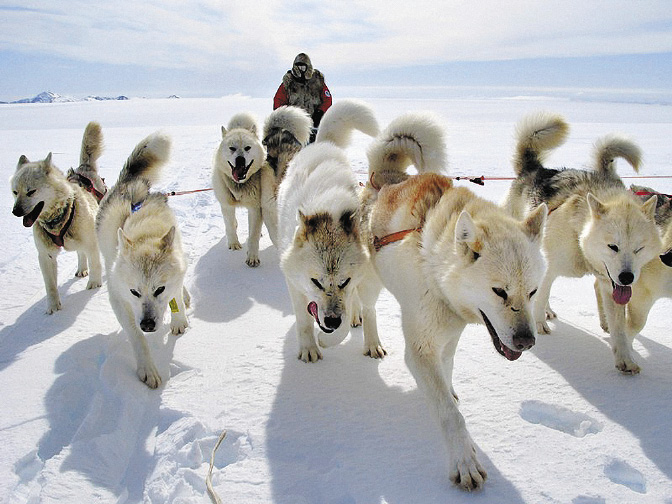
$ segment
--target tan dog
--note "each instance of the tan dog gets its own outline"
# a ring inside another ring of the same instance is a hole
[[[589,274],[595,275],[598,297],[611,332],[616,367],[624,373],[636,373],[640,371],[632,356],[632,340],[625,335],[625,306],[630,300],[632,289],[639,279],[642,268],[660,253],[661,244],[654,220],[656,199],[652,198],[643,204],[626,189],[615,171],[615,158],[625,158],[634,168],[638,168],[640,156],[639,148],[630,140],[614,135],[608,135],[597,142],[593,151],[594,167],[592,171],[547,169],[541,164],[544,154],[564,141],[568,127],[560,116],[549,114],[538,114],[523,119],[518,127],[518,140],[514,166],[518,176],[509,194],[508,208],[534,207],[545,202],[550,209],[543,246],[548,266],[536,300],[535,315],[538,333],[551,333],[546,319],[556,317],[548,302],[552,284],[557,276],[580,277]]]
[[[31,162],[24,156],[20,157],[11,185],[15,200],[13,215],[22,218],[24,227],[32,227],[39,262],[45,285],[47,297],[47,313],[51,314],[62,308],[57,283],[57,256],[61,250],[77,251],[78,259],[77,277],[84,277],[90,274],[87,289],[99,288],[102,283],[102,268],[94,224],[98,206],[97,199],[77,184],[69,182],[63,174],[52,162],[51,152],[43,161]],[[87,125],[83,136],[80,163],[85,164],[97,173],[97,160],[102,152],[102,135],[100,125],[92,122]]]
[[[495,350],[511,362],[534,345],[533,299],[543,273],[544,263],[540,250],[546,208],[543,204],[523,222],[516,221],[496,205],[476,196],[466,188],[453,188],[450,178],[427,171],[443,167],[443,136],[439,127],[426,118],[411,115],[397,119],[374,143],[369,152],[370,180],[363,197],[370,250],[378,278],[400,303],[404,336],[406,343],[406,361],[440,426],[449,456],[449,477],[461,489],[470,490],[480,488],[486,478],[486,472],[478,460],[475,448],[457,404],[452,385],[452,374],[455,351],[464,327],[470,323],[484,324],[490,334]],[[365,310],[375,305],[376,298],[359,293]],[[409,177],[403,172],[409,164],[414,164],[420,175]]]

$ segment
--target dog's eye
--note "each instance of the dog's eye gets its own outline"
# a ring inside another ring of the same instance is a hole
[[[339,287],[341,289],[345,288],[349,283],[351,279],[352,278],[348,278],[340,284]]]
[[[641,247],[640,247],[635,250],[634,249],[634,254],[638,254],[640,252],[644,249],[644,246],[643,246]]]
[[[251,147],[249,146],[247,146],[243,149],[247,152],[250,151]]]
[[[314,278],[311,278],[311,280],[315,286],[316,285],[320,290],[324,290],[324,288],[318,280]]]
[[[155,290],[154,295],[156,297],[160,296],[165,290],[165,288],[163,285]]]
[[[619,247],[617,245],[613,244],[609,244],[608,246],[612,251],[617,252],[619,251]]]
[[[35,194],[36,190],[29,190],[31,191],[27,191],[26,195],[29,197],[33,196]]]
[[[493,287],[492,289],[493,291],[496,295],[504,300],[507,300],[508,296],[505,290],[500,288],[495,288]]]
[[[537,292],[537,289],[534,289],[534,290],[530,292],[529,296],[530,300]]]
[[[229,148],[232,153],[235,152],[236,152],[237,148],[236,150],[236,147],[231,147]]]
[[[131,294],[136,297],[139,298],[141,297],[141,295],[138,291],[134,289],[130,289]]]

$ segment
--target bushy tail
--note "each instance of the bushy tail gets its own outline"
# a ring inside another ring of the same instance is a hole
[[[352,131],[356,129],[372,137],[378,135],[379,131],[379,127],[378,122],[373,111],[369,106],[362,102],[353,100],[340,100],[330,107],[321,120],[316,138],[316,142],[330,142],[341,148],[346,148],[349,144]]]
[[[569,132],[569,126],[562,116],[553,113],[541,112],[525,116],[518,124],[516,130],[517,143],[514,161],[514,170],[517,176],[526,171],[531,171],[539,168],[548,152],[556,148],[564,142]]]
[[[369,176],[372,181],[375,173],[375,184],[395,183],[406,177],[406,169],[413,164],[419,173],[432,172],[438,173],[445,171],[447,163],[444,130],[435,117],[431,114],[409,113],[401,116],[391,122],[388,126],[374,141],[370,146],[367,153],[369,164]]]
[[[160,168],[165,164],[169,157],[171,144],[169,137],[162,133],[158,132],[152,134],[143,140],[136,146],[126,162],[120,174],[117,184],[127,183],[139,178],[146,180],[151,186],[158,180],[160,173]]]
[[[597,172],[611,172],[615,173],[615,159],[620,157],[626,160],[633,168],[635,172],[638,172],[641,161],[641,150],[633,141],[623,136],[616,134],[609,134],[597,140],[593,148],[594,168]]]
[[[302,147],[308,143],[312,126],[312,120],[306,111],[298,107],[290,106],[281,106],[275,110],[266,118],[263,129],[264,143],[273,139],[277,141],[283,141],[285,131],[292,135]]]
[[[80,166],[85,166],[94,171],[98,172],[97,162],[103,151],[103,140],[102,129],[99,123],[95,122],[89,122],[85,129],[82,141],[80,156]]]
[[[258,126],[256,118],[252,114],[245,112],[239,113],[232,116],[226,128],[222,127],[222,136],[226,135],[227,131],[230,131],[234,129],[244,129],[249,131],[258,137]]]

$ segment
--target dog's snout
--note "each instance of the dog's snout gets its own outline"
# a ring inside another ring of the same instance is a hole
[[[536,341],[534,334],[530,330],[525,330],[517,333],[513,336],[513,340],[514,350],[519,351],[523,351],[528,350],[533,347]]]
[[[21,217],[25,214],[21,208],[17,205],[16,205],[13,207],[12,214],[17,217]]]
[[[618,277],[619,282],[624,286],[629,285],[634,281],[634,277],[633,273],[628,271],[624,271],[619,274]]]
[[[236,168],[244,168],[246,165],[246,161],[244,156],[237,156],[235,160]]]
[[[325,317],[324,322],[326,327],[329,329],[335,330],[336,329],[340,326],[341,322],[341,317],[339,316],[337,317]]]
[[[154,332],[156,329],[156,323],[154,319],[150,318],[144,318],[140,323],[140,327],[143,332]]]

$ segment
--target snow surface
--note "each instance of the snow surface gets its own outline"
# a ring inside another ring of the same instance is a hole
[[[359,504],[378,503],[672,503],[672,341],[668,332],[670,300],[659,300],[635,344],[642,375],[622,376],[615,368],[607,337],[599,327],[591,278],[557,280],[551,299],[559,316],[551,335],[539,337],[536,346],[516,362],[505,361],[493,348],[484,326],[467,326],[457,351],[454,382],[463,414],[489,476],[484,491],[464,494],[449,484],[441,436],[405,364],[399,307],[386,291],[377,304],[380,336],[389,354],[382,362],[363,356],[361,328],[340,345],[323,351],[324,360],[313,365],[298,361],[294,317],[275,251],[266,233],[262,239],[261,266],[253,270],[244,264],[245,251],[228,251],[220,209],[211,191],[176,197],[169,200],[179,219],[190,264],[186,281],[192,295],[189,331],[177,339],[165,329],[149,337],[165,385],[152,391],[136,378],[132,350],[109,305],[106,287],[85,291],[86,280],[75,279],[76,254],[60,254],[58,282],[64,310],[46,316],[45,292],[30,231],[11,213],[12,199],[8,181],[21,154],[40,160],[50,151],[61,170],[77,165],[82,133],[88,120],[101,122],[107,149],[100,161],[102,174],[111,184],[134,145],[153,130],[164,129],[175,142],[160,190],[186,190],[210,187],[211,159],[220,139],[220,128],[235,112],[252,111],[262,120],[271,110],[271,100],[236,96],[215,99],[141,100],[0,106],[1,223],[6,242],[0,251],[1,296],[0,303],[0,503],[102,502],[207,503],[204,481],[212,448],[223,428],[229,432],[216,456],[213,484],[225,503]],[[508,98],[438,98],[426,91],[411,99],[367,98],[383,125],[404,111],[432,110],[445,122],[452,175],[512,176],[513,126],[525,113],[541,109],[564,113],[572,128],[569,140],[548,160],[551,166],[585,167],[595,138],[616,130],[637,139],[645,155],[642,175],[668,175],[672,166],[672,107],[665,105],[573,100],[555,96],[515,96]],[[359,135],[349,150],[354,171],[365,180],[367,137]],[[459,181],[480,195],[498,201],[507,190],[508,181],[489,181],[482,187]],[[671,194],[671,179],[637,180]],[[241,238],[247,233],[246,212],[238,212]],[[627,177],[635,174],[621,161],[618,172]]]

